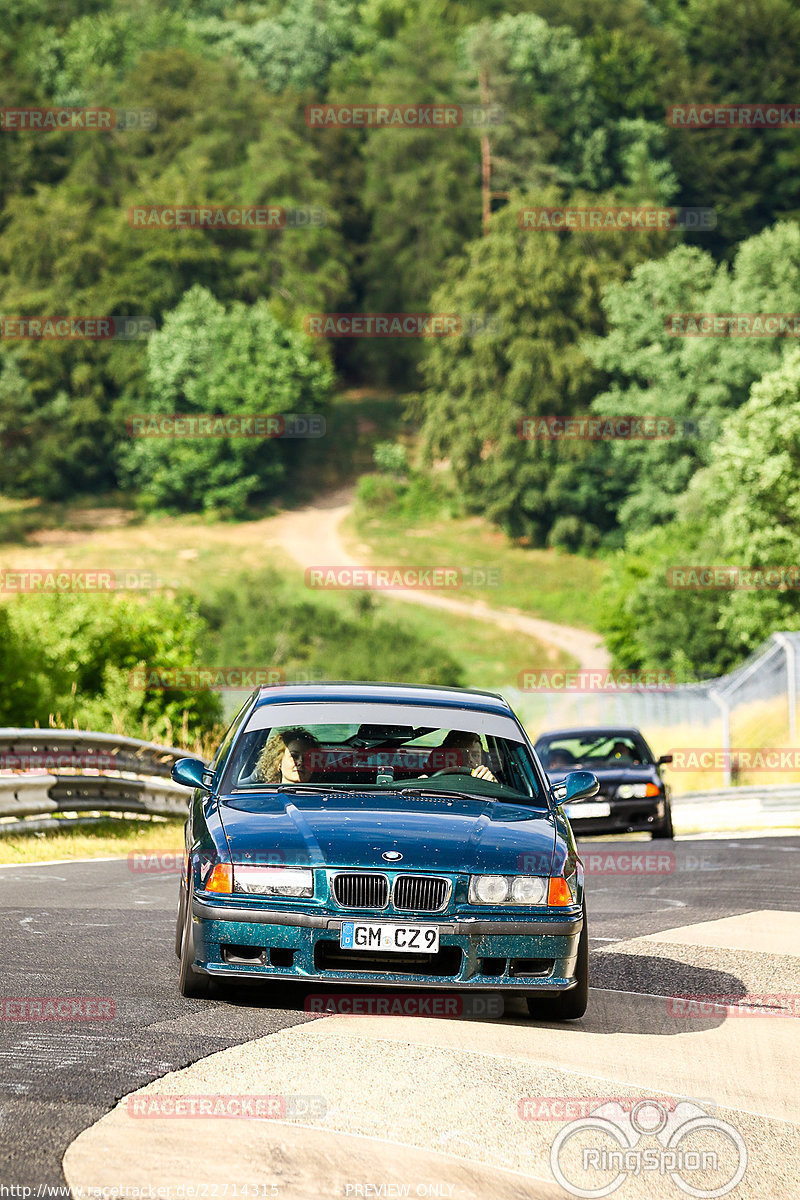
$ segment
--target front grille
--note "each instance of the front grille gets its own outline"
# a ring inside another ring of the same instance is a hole
[[[354,873],[335,875],[333,882],[333,894],[338,904],[347,908],[372,909],[381,909],[387,906],[389,895],[389,886],[387,877],[381,874]]]
[[[442,878],[405,874],[397,877],[394,885],[393,902],[396,909],[406,911],[434,912],[440,909],[444,906],[449,890],[449,883],[447,879]]]

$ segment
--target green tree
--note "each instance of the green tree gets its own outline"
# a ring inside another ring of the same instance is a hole
[[[683,337],[668,333],[667,322],[671,314],[793,312],[800,287],[800,226],[785,221],[742,244],[731,267],[716,264],[709,254],[692,247],[679,246],[661,260],[639,264],[629,280],[608,286],[602,304],[609,324],[605,336],[587,344],[586,351],[593,363],[608,376],[609,386],[596,396],[591,407],[599,413],[666,417],[675,421],[675,436],[664,440],[619,443],[609,447],[610,460],[625,485],[616,519],[625,530],[645,531],[652,523],[670,520],[695,471],[708,462],[713,441],[725,417],[744,403],[754,382],[779,363],[789,344],[782,338],[730,336],[722,337]]]
[[[333,375],[328,364],[316,357],[308,338],[282,327],[264,301],[251,306],[235,304],[227,311],[206,289],[193,287],[148,343],[146,387],[139,412],[148,415],[178,413],[194,415],[324,414],[330,395]],[[218,510],[242,516],[252,501],[272,495],[285,481],[291,465],[299,460],[302,442],[280,436],[284,430],[276,427],[271,438],[247,437],[231,438],[135,437],[121,454],[123,470],[145,507],[179,510]]]
[[[800,509],[793,477],[800,464],[800,351],[795,350],[753,386],[748,400],[726,420],[719,442],[713,447],[710,464],[696,474],[679,502],[675,519],[660,528],[630,535],[625,550],[612,562],[601,609],[602,626],[616,666],[673,669],[682,675],[707,677],[730,669],[774,631],[797,628],[800,623],[800,589],[792,581],[800,556]],[[670,584],[671,567],[733,566],[754,569],[790,567],[786,582],[773,587],[683,590]]]
[[[424,392],[417,404],[427,459],[448,459],[463,503],[500,524],[511,535],[543,544],[566,495],[580,475],[583,454],[544,440],[524,440],[520,422],[535,415],[567,415],[586,408],[598,385],[598,375],[582,347],[583,340],[602,330],[601,292],[611,281],[622,278],[636,254],[654,250],[658,243],[646,235],[637,248],[632,239],[526,231],[519,228],[518,209],[533,204],[554,204],[552,192],[516,197],[493,217],[488,236],[469,244],[465,259],[453,263],[448,280],[433,298],[436,311],[489,315],[495,325],[473,333],[466,322],[463,334],[431,341],[423,363]],[[553,482],[559,464],[574,463],[574,472]]]
[[[164,673],[207,665],[203,660],[206,630],[192,599],[118,593],[114,595],[30,596],[0,609],[0,634],[5,648],[1,668],[4,719],[21,726],[48,725],[51,716],[66,726],[160,738],[177,737],[183,728],[191,739],[209,732],[222,718],[218,695],[185,687],[169,691],[149,690],[137,682],[147,667]]]

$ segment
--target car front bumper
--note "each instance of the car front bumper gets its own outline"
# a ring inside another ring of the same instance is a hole
[[[665,816],[665,802],[663,796],[624,800],[603,798],[608,802],[611,810],[609,815],[584,818],[579,817],[580,804],[575,806],[575,812],[567,817],[575,836],[589,836],[597,834],[636,832],[645,832],[660,825]]]
[[[376,954],[360,951],[343,952],[338,946],[343,918],[379,923],[388,917],[360,913],[335,916],[329,913],[286,911],[195,896],[193,903],[195,969],[213,976],[375,986],[448,988],[555,993],[575,986],[575,969],[583,918],[580,908],[523,919],[448,918],[433,913],[430,919],[392,917],[404,924],[436,925],[440,934],[440,949],[437,955]]]

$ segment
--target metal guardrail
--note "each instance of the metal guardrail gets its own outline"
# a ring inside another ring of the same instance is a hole
[[[0,832],[16,832],[25,827],[24,817],[52,817],[56,813],[115,812],[162,816],[184,816],[190,791],[173,783],[169,777],[174,761],[187,755],[186,751],[120,735],[69,730],[0,728]]]
[[[791,807],[800,807],[800,784],[725,787],[704,791],[672,794],[672,806],[711,803],[721,801],[760,801],[764,806],[772,808]]]
[[[800,828],[800,784],[725,787],[701,792],[684,793],[672,796],[673,817],[677,832],[724,833],[749,829]]]

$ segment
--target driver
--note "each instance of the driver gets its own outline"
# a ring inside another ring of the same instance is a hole
[[[572,761],[568,752],[560,748],[556,748],[550,751],[548,761],[548,770],[569,769],[572,765]]]
[[[466,731],[452,730],[447,733],[439,750],[457,749],[463,752],[461,758],[464,765],[456,767],[446,767],[436,773],[469,773],[472,777],[480,778],[497,783],[496,777],[489,768],[482,763],[482,748],[479,734]],[[427,775],[421,775],[420,778],[427,778]]]

